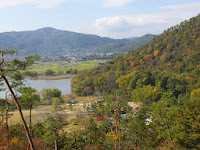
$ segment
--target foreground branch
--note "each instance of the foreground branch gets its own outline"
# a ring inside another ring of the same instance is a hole
[[[34,150],[34,146],[32,140],[32,139],[29,132],[24,118],[22,113],[21,108],[17,99],[8,81],[6,77],[5,76],[1,76],[1,77],[5,82],[10,91],[14,101],[20,114],[20,117],[22,121],[22,123],[24,127],[26,135],[28,139],[28,140],[31,150]]]

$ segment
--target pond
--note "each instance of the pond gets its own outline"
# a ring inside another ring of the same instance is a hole
[[[69,78],[67,79],[51,80],[40,80],[42,79],[34,80],[26,79],[25,82],[24,82],[27,87],[31,87],[36,89],[40,92],[43,89],[52,88],[56,88],[60,89],[63,95],[66,94],[70,94],[71,92],[71,78]],[[5,92],[1,91],[0,93],[0,97],[3,98],[5,97]]]

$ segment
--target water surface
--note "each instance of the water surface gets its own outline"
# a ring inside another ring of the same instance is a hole
[[[40,92],[43,89],[52,88],[56,88],[60,89],[63,95],[66,94],[70,94],[71,92],[71,78],[69,78],[67,79],[51,80],[40,80],[42,79],[34,80],[26,79],[24,82],[26,86],[34,88]],[[5,92],[0,92],[0,97],[3,98],[5,97]]]

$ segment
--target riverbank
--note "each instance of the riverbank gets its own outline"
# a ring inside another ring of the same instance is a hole
[[[76,75],[65,74],[67,75],[57,75],[51,76],[39,75],[35,78],[29,78],[32,80],[40,79],[43,80],[54,80],[65,79],[72,78]]]

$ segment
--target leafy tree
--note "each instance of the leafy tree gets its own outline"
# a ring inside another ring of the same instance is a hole
[[[31,116],[32,116],[31,112],[34,106],[38,103],[39,103],[40,99],[40,95],[35,94],[36,90],[37,89],[33,89],[30,87],[21,87],[20,90],[19,90],[22,95],[20,98],[20,103],[22,107],[22,108],[27,109],[29,109],[29,131],[31,134],[32,136],[32,120]]]
[[[157,50],[155,51],[154,52],[154,56],[157,56],[161,53],[159,52],[161,51]]]
[[[4,54],[11,54],[11,55],[15,53],[15,51],[13,50],[7,50],[3,49],[5,50],[0,50],[1,54],[0,71],[0,79],[4,80],[4,81],[8,88],[11,93],[13,99],[15,104],[16,104],[18,110],[20,114],[21,119],[30,145],[30,148],[33,150],[34,148],[33,144],[32,139],[30,136],[27,126],[22,113],[21,108],[17,99],[15,93],[14,93],[10,83],[9,84],[9,80],[15,81],[14,82],[11,84],[15,86],[19,85],[16,81],[20,81],[23,79],[23,75],[21,71],[26,69],[26,68],[34,63],[34,61],[39,60],[40,57],[36,55],[34,56],[29,56],[25,58],[25,61],[23,61],[16,59],[9,61],[5,61],[4,58]],[[9,79],[8,80],[7,77],[9,77]]]
[[[60,98],[61,96],[61,90],[53,88],[52,90],[51,88],[52,96],[53,97],[55,97]]]
[[[92,88],[89,86],[87,88],[86,86],[83,90],[84,94],[85,92],[87,96],[92,94],[93,92]]]
[[[67,69],[66,74],[70,74],[70,70],[68,70]]]
[[[51,103],[52,102],[52,98],[55,97],[60,98],[61,94],[61,90],[53,88],[54,89],[42,89],[41,92],[44,104],[45,103]]]
[[[176,123],[176,134],[177,142],[182,146],[187,149],[199,149],[200,147],[200,130],[199,126],[200,118],[199,119],[200,113],[200,100],[199,102],[200,96],[195,96],[197,97],[191,97],[190,101],[185,104],[184,106],[179,108],[179,112],[174,116],[177,118]]]
[[[43,100],[48,100],[46,101],[51,102],[52,97],[52,93],[51,89],[42,89],[41,92]]]
[[[150,122],[150,126],[158,132],[159,134],[157,137],[159,141],[165,142],[166,140],[170,143],[170,147],[173,149],[176,149],[175,144],[175,132],[173,132],[173,129],[175,125],[175,119],[174,114],[176,114],[177,109],[173,103],[173,98],[171,98],[171,94],[170,93],[166,93],[159,102],[153,104],[152,109],[152,110],[150,113],[152,117],[152,119]]]
[[[149,55],[144,56],[144,60],[147,61],[149,61],[153,56],[151,54],[147,54]]]
[[[78,72],[78,70],[76,69],[72,69],[71,74],[77,74]]]
[[[99,135],[97,125],[94,120],[94,119],[91,118],[87,124],[86,125],[85,136],[86,134],[86,143],[90,145],[95,144],[97,144],[98,138],[98,133]]]
[[[63,125],[63,124],[62,120],[59,119],[59,117],[55,118],[51,116],[48,116],[47,118],[42,124],[44,132],[43,137],[46,142],[47,142],[48,146],[52,148],[54,147],[55,150],[60,149],[59,147],[59,143],[58,142],[60,138],[59,136],[59,132]]]
[[[55,97],[51,100],[54,100],[52,102],[52,106],[54,110],[56,110],[59,103],[61,102],[59,98]]]
[[[55,72],[49,69],[50,70],[46,70],[45,73],[46,76],[50,76],[54,75]]]
[[[141,102],[144,104],[142,105],[147,105],[149,106],[154,102],[158,101],[160,99],[161,95],[161,90],[160,92],[157,88],[150,85],[145,85],[141,88],[139,88],[132,91],[131,97],[134,102]]]
[[[112,150],[114,147],[116,139],[116,135],[114,131],[110,130],[112,131],[109,131],[106,135],[106,139],[107,149]]]
[[[4,115],[4,114],[6,107],[6,103],[4,99],[0,99],[0,115],[3,121]]]
[[[13,110],[12,106],[10,105],[12,105],[12,101],[8,99],[8,92],[9,92],[8,90],[5,94],[5,99],[0,99],[0,114],[2,118],[2,119],[1,123],[2,122],[5,120],[6,135],[7,141],[7,149],[10,149],[10,136],[9,129],[8,120],[10,115],[13,115],[8,113]],[[5,119],[4,118],[5,116]]]

